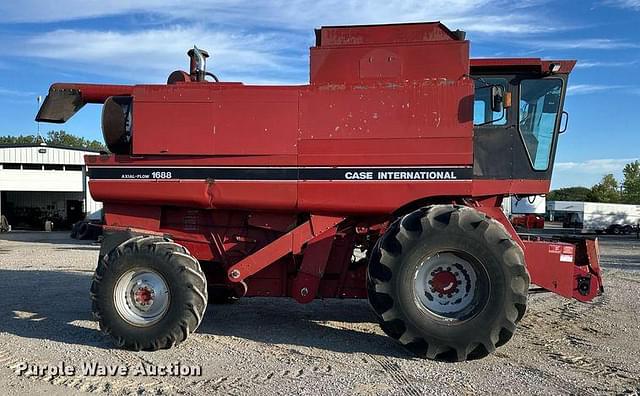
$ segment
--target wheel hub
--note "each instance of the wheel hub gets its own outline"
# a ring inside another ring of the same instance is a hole
[[[134,292],[133,300],[137,307],[145,310],[149,308],[154,302],[155,293],[153,288],[146,284],[141,284]]]
[[[149,326],[157,322],[162,319],[168,310],[170,303],[170,295],[168,285],[162,276],[154,270],[148,269],[137,269],[128,271],[121,276],[114,289],[114,304],[119,315],[125,320],[133,325],[143,327]]]
[[[468,316],[469,312],[473,311],[476,304],[476,290],[478,286],[478,275],[474,266],[469,260],[453,252],[443,252],[426,258],[419,266],[414,276],[414,293],[419,306],[434,315],[452,319],[462,320]]]
[[[432,293],[437,293],[440,295],[446,295],[450,298],[455,293],[458,291],[457,285],[461,283],[457,278],[458,271],[454,273],[450,270],[441,270],[437,271],[434,271],[431,273],[432,279],[428,281]]]

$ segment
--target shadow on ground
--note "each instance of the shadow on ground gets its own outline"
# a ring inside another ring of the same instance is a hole
[[[36,339],[45,339],[72,344],[86,345],[103,348],[109,346],[103,336],[96,330],[79,325],[72,322],[92,320],[91,310],[88,290],[91,280],[91,275],[87,273],[71,272],[20,270],[12,270],[2,269],[0,273],[0,288],[2,295],[0,302],[0,332],[7,332],[18,336]]]
[[[71,238],[69,231],[55,231],[51,232],[39,231],[14,231],[6,233],[0,233],[0,243],[3,241],[22,242],[35,243],[60,244],[67,245],[90,246],[99,246],[96,241],[90,240],[79,240]]]
[[[337,299],[317,300],[309,304],[302,305],[290,299],[278,298],[248,298],[232,304],[220,305],[210,304],[203,322],[198,330],[198,333],[238,337],[260,343],[304,346],[346,353],[360,352],[402,358],[413,358],[397,342],[382,334],[371,332],[378,329],[377,320],[365,300],[341,300]]]
[[[297,345],[341,352],[361,352],[408,358],[412,357],[391,339],[383,335],[371,332],[371,328],[378,327],[366,324],[377,321],[366,302],[361,300],[323,300],[301,305],[289,299],[275,298],[248,298],[232,304],[222,305],[210,305],[203,321],[197,332],[203,334],[230,336],[262,343]],[[77,272],[18,270],[0,269],[0,288],[2,295],[0,302],[0,331],[28,338],[50,340],[69,344],[90,346],[100,348],[113,348],[110,340],[95,329],[76,321],[93,321],[89,293],[91,274]]]

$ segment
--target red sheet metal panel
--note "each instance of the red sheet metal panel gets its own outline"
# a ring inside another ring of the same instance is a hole
[[[412,23],[377,25],[333,26],[325,26],[320,29],[316,30],[317,45],[324,48],[328,47],[381,44],[419,43],[429,41],[450,41],[456,39],[455,35],[445,26],[439,22],[428,22],[424,23]]]
[[[477,197],[488,196],[493,196],[511,194],[544,194],[548,192],[550,188],[550,180],[536,180],[514,179],[497,180],[483,179],[475,179],[473,182],[473,189],[472,194]]]
[[[408,82],[352,86],[326,86],[303,91],[300,103],[300,119],[301,139],[335,139],[408,138],[471,137],[473,116],[473,82],[469,79],[451,80],[442,78]]]
[[[311,85],[338,84],[354,84],[374,80],[393,80],[397,81],[418,80],[426,78],[443,78],[457,81],[469,72],[469,46],[467,41],[436,41],[427,43],[395,45],[361,46],[352,46],[329,48],[315,47],[311,48],[310,81]]]
[[[569,298],[573,298],[574,282],[574,246],[570,244],[561,242],[553,243],[542,241],[524,241],[525,250],[525,257],[527,268],[531,278],[531,282],[543,288],[560,295]]]
[[[436,164],[459,165],[472,164],[472,110],[473,84],[471,80],[464,78],[460,80],[432,79],[419,81],[378,85],[341,86],[326,86],[303,91],[300,103],[300,126],[299,163],[306,165],[343,165],[350,164],[367,165]]]
[[[194,166],[198,167],[231,166],[295,166],[297,163],[297,155],[268,155],[218,156],[213,155],[205,156],[187,156],[173,155],[169,156],[155,155],[149,155],[142,157],[135,157],[115,155],[84,155],[85,163],[89,166],[132,166],[136,167],[143,166]]]
[[[337,217],[312,215],[309,221],[302,224],[260,249],[236,263],[227,270],[230,282],[241,282],[246,278],[264,269],[287,254],[291,253],[295,254],[299,254],[304,244],[310,241],[317,236],[334,227],[345,219],[344,217]]]
[[[111,202],[126,202],[156,205],[173,205],[200,208],[240,208],[290,210],[295,210],[297,201],[297,185],[295,181],[197,181],[175,180],[144,181],[90,180],[89,184],[92,196],[96,201]]]
[[[321,166],[325,164],[331,164],[337,166],[356,166],[366,163],[372,163],[375,157],[375,163],[381,166],[388,165],[419,165],[428,164],[434,166],[456,164],[473,164],[473,140],[468,136],[464,137],[433,137],[411,138],[380,138],[360,139],[356,138],[334,139],[308,139],[300,140],[298,144],[300,166]]]
[[[298,123],[298,95],[296,87],[251,87],[234,84],[233,85],[201,84],[180,84],[164,86],[138,86],[134,100],[133,123],[133,154],[190,155],[280,155],[295,154]]]
[[[370,181],[361,182],[356,185],[347,181],[300,181],[299,186],[299,196],[298,207],[301,211],[358,214],[381,214],[390,213],[409,203],[424,197],[453,196],[468,196],[471,191],[471,181]]]
[[[295,277],[291,282],[290,293],[299,303],[307,303],[312,301],[317,296],[321,278],[323,277],[330,255],[335,236],[338,228],[334,226],[308,241],[304,253],[303,259],[299,270]]]

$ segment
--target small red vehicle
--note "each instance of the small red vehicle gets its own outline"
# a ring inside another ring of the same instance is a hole
[[[438,22],[389,25],[324,27],[316,31],[316,44],[310,50],[310,84],[297,86],[255,86],[221,81],[205,69],[207,53],[194,47],[189,53],[191,70],[171,72],[166,85],[134,85],[53,84],[36,120],[63,123],[86,103],[103,103],[102,128],[110,153],[86,158],[93,199],[104,202],[104,238],[91,290],[94,316],[121,347],[137,350],[168,348],[185,340],[201,323],[208,301],[251,296],[291,297],[304,304],[316,298],[368,298],[384,332],[421,357],[456,361],[484,357],[509,340],[525,312],[530,282],[567,298],[589,301],[602,291],[596,240],[521,239],[499,207],[505,194],[540,195],[549,191],[568,77],[576,61],[529,58],[471,59],[464,31],[451,31]]]
[[[526,229],[544,229],[544,217],[539,215],[533,214],[526,214],[524,215],[514,215],[511,220],[512,225],[515,227],[520,227]]]

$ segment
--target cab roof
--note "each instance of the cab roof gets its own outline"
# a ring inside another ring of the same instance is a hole
[[[549,72],[551,64],[560,64],[560,69],[555,73],[563,73],[567,74],[572,71],[577,61],[575,60],[544,60],[540,58],[475,58],[470,60],[470,64],[471,72],[492,71],[531,71],[541,73]]]

